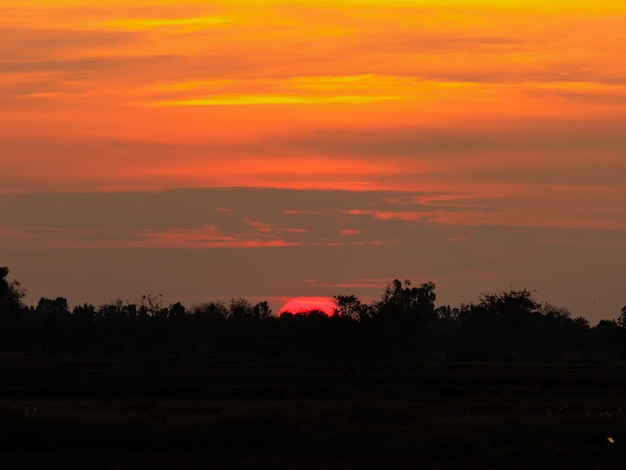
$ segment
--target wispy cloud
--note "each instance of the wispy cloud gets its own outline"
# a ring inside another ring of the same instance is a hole
[[[158,28],[173,28],[187,30],[203,29],[236,21],[235,17],[229,16],[222,16],[216,15],[214,16],[167,18],[120,18],[107,20],[102,23],[103,27],[117,29],[124,31],[131,30],[148,30]]]
[[[362,289],[370,289],[382,292],[384,289],[393,279],[381,278],[359,278],[344,282],[327,282],[315,280],[311,280],[310,284],[322,287],[330,287],[344,289],[353,289],[357,288]]]
[[[294,246],[299,244],[274,237],[260,237],[249,234],[230,234],[221,232],[214,226],[206,226],[195,229],[173,229],[161,231],[153,230],[142,230],[133,233],[139,239],[135,241],[120,242],[119,245],[125,247],[170,248],[270,248]]]

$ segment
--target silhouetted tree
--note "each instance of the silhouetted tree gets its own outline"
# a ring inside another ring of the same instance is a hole
[[[17,312],[22,308],[23,308],[22,299],[25,295],[25,291],[17,280],[10,282],[6,279],[10,270],[6,267],[0,267],[0,314],[6,315],[10,313]]]
[[[389,380],[393,377],[404,372],[416,356],[424,330],[424,326],[436,317],[434,303],[436,296],[434,292],[435,285],[431,282],[425,283],[417,287],[412,287],[409,279],[402,283],[396,279],[386,289],[380,301],[365,306],[356,296],[339,296],[335,297],[341,316],[341,321],[337,322],[343,347],[337,350],[341,352],[337,357],[337,366],[347,376],[362,388],[366,388],[375,382]]]
[[[626,329],[626,306],[623,306],[621,310],[618,318],[617,323],[621,328]]]
[[[192,346],[195,354],[201,357],[214,357],[223,353],[228,344],[227,331],[227,323],[229,315],[229,309],[221,302],[208,302],[193,307],[189,325],[193,330],[193,341]]]
[[[379,332],[379,337],[384,343],[383,347],[387,350],[387,354],[391,354],[408,359],[414,356],[419,346],[419,337],[424,331],[424,327],[427,323],[435,318],[435,284],[431,282],[424,283],[417,287],[411,287],[411,280],[405,280],[404,285],[396,278],[385,290],[381,300],[376,306],[374,316],[375,326]]]
[[[373,319],[376,313],[377,304],[366,305],[357,297],[353,295],[334,297],[340,314],[338,325],[339,330],[340,346],[336,350],[331,366],[346,377],[349,381],[362,389],[367,388],[371,381],[371,374],[375,369],[380,359],[381,343],[385,340],[381,339],[380,331]]]
[[[237,299],[233,298],[230,302],[229,307],[229,319],[236,324],[240,322],[249,320],[255,317],[252,305],[246,300],[241,298]]]
[[[42,348],[46,351],[51,351],[68,350],[71,346],[69,335],[69,331],[70,313],[66,299],[62,297],[58,297],[54,299],[45,298],[41,297],[35,310],[42,321]]]
[[[85,304],[81,306],[75,306],[72,312],[70,320],[71,350],[78,353],[93,353],[97,352],[97,341],[95,337],[96,311],[95,307],[89,304]]]
[[[434,312],[434,318],[425,324],[421,342],[423,348],[428,354],[429,358],[441,360],[450,357],[454,357],[458,349],[460,339],[459,316],[461,311],[457,308],[451,308],[449,305],[437,307]]]
[[[391,284],[387,286],[378,307],[377,316],[381,316],[409,323],[414,321],[419,318],[431,318],[435,308],[434,303],[436,299],[436,295],[434,292],[435,284],[431,282],[424,283],[419,287],[411,287],[411,280],[405,280],[404,285],[396,278]]]
[[[600,360],[612,360],[616,359],[624,354],[624,345],[622,341],[623,335],[623,331],[615,320],[600,320],[595,327],[591,329],[592,355],[591,359]]]
[[[527,341],[533,328],[541,322],[541,305],[532,298],[532,294],[527,290],[514,290],[493,294],[483,294],[478,305],[471,304],[462,306],[460,314],[460,326],[466,352],[475,359],[487,359],[497,354],[527,351],[528,347]]]
[[[6,267],[0,267],[0,349],[8,350],[17,348],[19,344],[19,340],[22,335],[21,326],[21,318],[24,308],[22,300],[25,295],[25,291],[17,281],[8,282],[7,277],[10,270]]]
[[[353,295],[346,295],[342,296],[335,296],[334,299],[342,316],[356,320],[363,321],[371,317],[372,313],[372,306],[362,303],[359,298]]]
[[[253,315],[256,319],[261,320],[266,320],[272,317],[272,312],[267,301],[263,301],[256,304],[253,308]]]

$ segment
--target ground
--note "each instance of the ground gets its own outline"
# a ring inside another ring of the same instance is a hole
[[[626,456],[626,364],[467,363],[421,362],[410,365],[403,374],[386,374],[383,369],[369,377],[365,387],[323,365],[301,360],[228,360],[163,362],[155,375],[140,359],[83,359],[66,356],[46,357],[29,354],[3,354],[0,358],[0,375],[3,385],[0,391],[0,467],[5,468],[114,468],[118,469],[213,468],[327,468],[550,468],[620,468]]]

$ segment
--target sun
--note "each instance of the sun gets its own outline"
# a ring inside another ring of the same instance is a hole
[[[305,313],[313,311],[318,311],[330,316],[334,315],[338,311],[338,307],[331,299],[324,297],[295,297],[287,302],[279,311],[279,316],[287,312],[295,314],[300,313]]]

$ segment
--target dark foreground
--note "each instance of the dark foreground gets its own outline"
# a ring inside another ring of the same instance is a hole
[[[417,363],[398,374],[382,370],[359,384],[327,366],[295,361],[214,361],[169,363],[155,366],[140,360],[89,360],[66,357],[46,357],[24,354],[1,354],[0,359],[0,468],[43,468],[140,469],[185,468],[482,468],[623,468],[626,461],[626,364]]]

